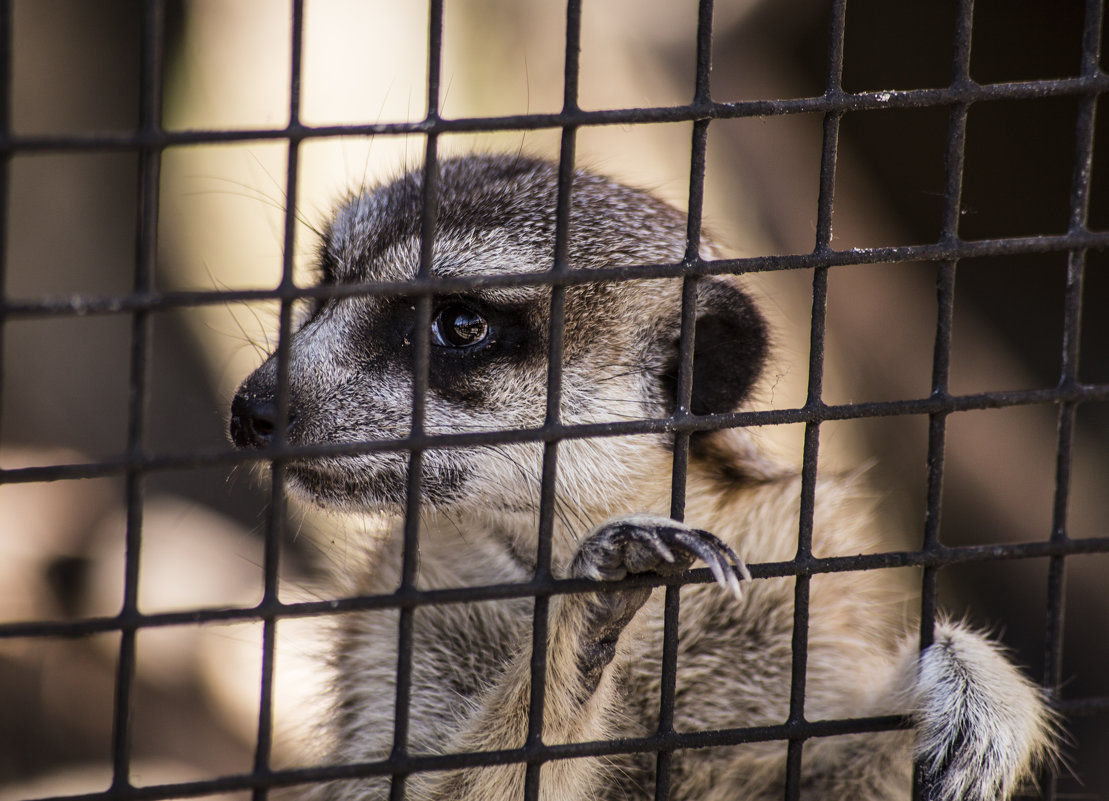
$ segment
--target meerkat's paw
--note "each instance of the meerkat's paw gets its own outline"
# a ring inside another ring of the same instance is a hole
[[[999,647],[982,636],[957,624],[945,623],[937,625],[935,642],[920,655],[912,698],[917,726],[916,757],[923,762],[926,780],[938,801],[971,801],[1008,798],[1031,775],[1034,768],[1054,753],[1055,721],[1041,691],[1012,666]]]
[[[629,574],[653,572],[664,575],[673,575],[686,571],[697,558],[708,564],[719,584],[740,598],[740,578],[751,579],[746,566],[728,545],[713,535],[667,518],[652,516],[625,517],[604,524],[582,543],[570,569],[570,575],[602,581],[617,581]],[[648,587],[601,593],[579,597],[585,605],[584,623],[576,649],[578,665],[585,687],[590,691],[598,685],[603,669],[613,660],[618,637],[651,594]]]
[[[664,575],[673,575],[686,571],[696,559],[700,559],[710,568],[718,584],[741,598],[740,580],[750,580],[750,575],[745,565],[732,548],[712,534],[664,517],[642,515],[622,518],[604,524],[581,545],[572,567],[574,575],[608,581],[619,580],[629,573],[655,572]]]

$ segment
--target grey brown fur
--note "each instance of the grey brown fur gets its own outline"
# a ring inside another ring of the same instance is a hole
[[[904,628],[892,578],[884,571],[813,576],[805,705],[809,721],[910,712],[916,730],[809,739],[803,747],[803,799],[908,799],[913,755],[921,757],[941,801],[1006,798],[1051,751],[1052,719],[1040,692],[1013,667],[996,645],[958,623],[941,623],[933,646],[920,655]],[[632,572],[682,572],[698,558],[713,566],[722,585],[736,587],[743,563],[787,561],[796,553],[800,478],[764,456],[748,431],[697,434],[691,448],[685,525],[668,520],[672,442],[664,434],[567,440],[560,444],[552,563],[556,574],[612,581]],[[528,730],[532,599],[419,606],[415,619],[409,754],[429,754],[519,748]],[[351,443],[406,436],[410,426],[414,301],[404,298],[368,296],[326,300],[311,311],[291,342],[289,440],[295,444]],[[550,603],[543,741],[551,744],[651,735],[658,726],[662,638],[661,590],[555,595]],[[425,429],[432,433],[539,427],[545,420],[550,289],[493,287],[435,299]],[[542,445],[515,443],[425,452],[418,585],[424,589],[531,580],[535,560]],[[794,581],[786,578],[746,582],[742,598],[710,585],[686,586],[682,594],[675,727],[684,732],[783,723],[789,712]],[[664,417],[674,409],[681,281],[651,280],[571,285],[566,294],[561,417],[566,424]],[[439,206],[432,272],[445,276],[543,272],[553,264],[557,171],[545,162],[525,158],[472,156],[439,164]],[[390,514],[387,537],[335,565],[336,592],[389,593],[398,588],[403,554],[399,532],[409,457],[399,451],[295,461],[287,467],[292,487],[324,507]],[[333,660],[336,672],[331,761],[359,762],[387,757],[392,750],[398,612],[345,615],[336,626]],[[419,265],[423,173],[416,171],[380,188],[353,196],[332,216],[320,248],[321,281],[410,280]],[[685,251],[685,217],[650,196],[582,171],[573,180],[570,268],[679,262]],[[765,323],[748,296],[731,280],[712,277],[699,284],[693,412],[722,412],[741,407],[755,384],[768,348]],[[671,797],[678,799],[772,799],[782,797],[786,748],[781,741],[674,753]],[[554,761],[541,768],[541,798],[566,800],[653,798],[654,755]],[[817,556],[854,554],[871,547],[876,534],[853,482],[826,475],[818,482],[813,547]],[[522,798],[523,764],[409,775],[405,781],[408,798],[498,801]],[[232,407],[232,435],[240,447],[263,447],[274,438],[276,365],[272,357],[244,382]],[[314,792],[327,801],[360,801],[388,796],[387,778],[325,784]]]

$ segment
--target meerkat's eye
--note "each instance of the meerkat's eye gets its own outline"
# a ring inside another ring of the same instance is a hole
[[[432,344],[459,349],[473,347],[484,343],[490,338],[490,325],[483,316],[469,307],[458,303],[452,303],[438,310],[432,320]]]

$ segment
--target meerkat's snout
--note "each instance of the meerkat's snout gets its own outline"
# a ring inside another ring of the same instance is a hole
[[[260,395],[243,392],[238,392],[232,402],[229,436],[237,447],[244,449],[265,447],[273,442],[278,426],[278,406],[275,398],[269,395]],[[286,420],[287,432],[291,432],[296,420],[296,410],[289,410]]]

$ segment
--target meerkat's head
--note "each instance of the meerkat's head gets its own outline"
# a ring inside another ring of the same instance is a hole
[[[416,314],[414,297],[372,294],[330,298],[316,304],[292,338],[288,365],[289,399],[287,442],[297,445],[362,443],[407,437],[411,427],[413,343]],[[545,421],[551,289],[547,286],[499,286],[495,284],[433,297],[424,431],[434,433],[537,428]],[[566,289],[561,422],[588,423],[664,417],[673,411],[677,372],[681,282],[678,278],[575,284]],[[438,209],[432,271],[438,277],[486,276],[550,271],[554,259],[558,169],[546,162],[520,157],[471,156],[439,162]],[[330,219],[321,242],[319,268],[324,285],[414,279],[420,262],[423,171],[418,169],[382,187],[350,198]],[[573,181],[569,253],[570,269],[680,262],[686,247],[686,218],[651,196],[583,171]],[[700,414],[730,411],[740,406],[758,375],[766,347],[765,324],[750,300],[731,280],[708,278],[700,282],[692,412]],[[423,498],[433,509],[533,510],[539,504],[540,442],[428,449],[423,455]],[[557,487],[561,500],[581,509],[618,511],[644,472],[664,469],[669,459],[664,435],[571,439],[561,444]],[[324,506],[399,510],[405,503],[409,457],[404,451],[375,451],[293,460],[286,469],[293,486]],[[264,448],[275,436],[277,365],[273,355],[241,385],[232,405],[231,437],[239,448]]]

